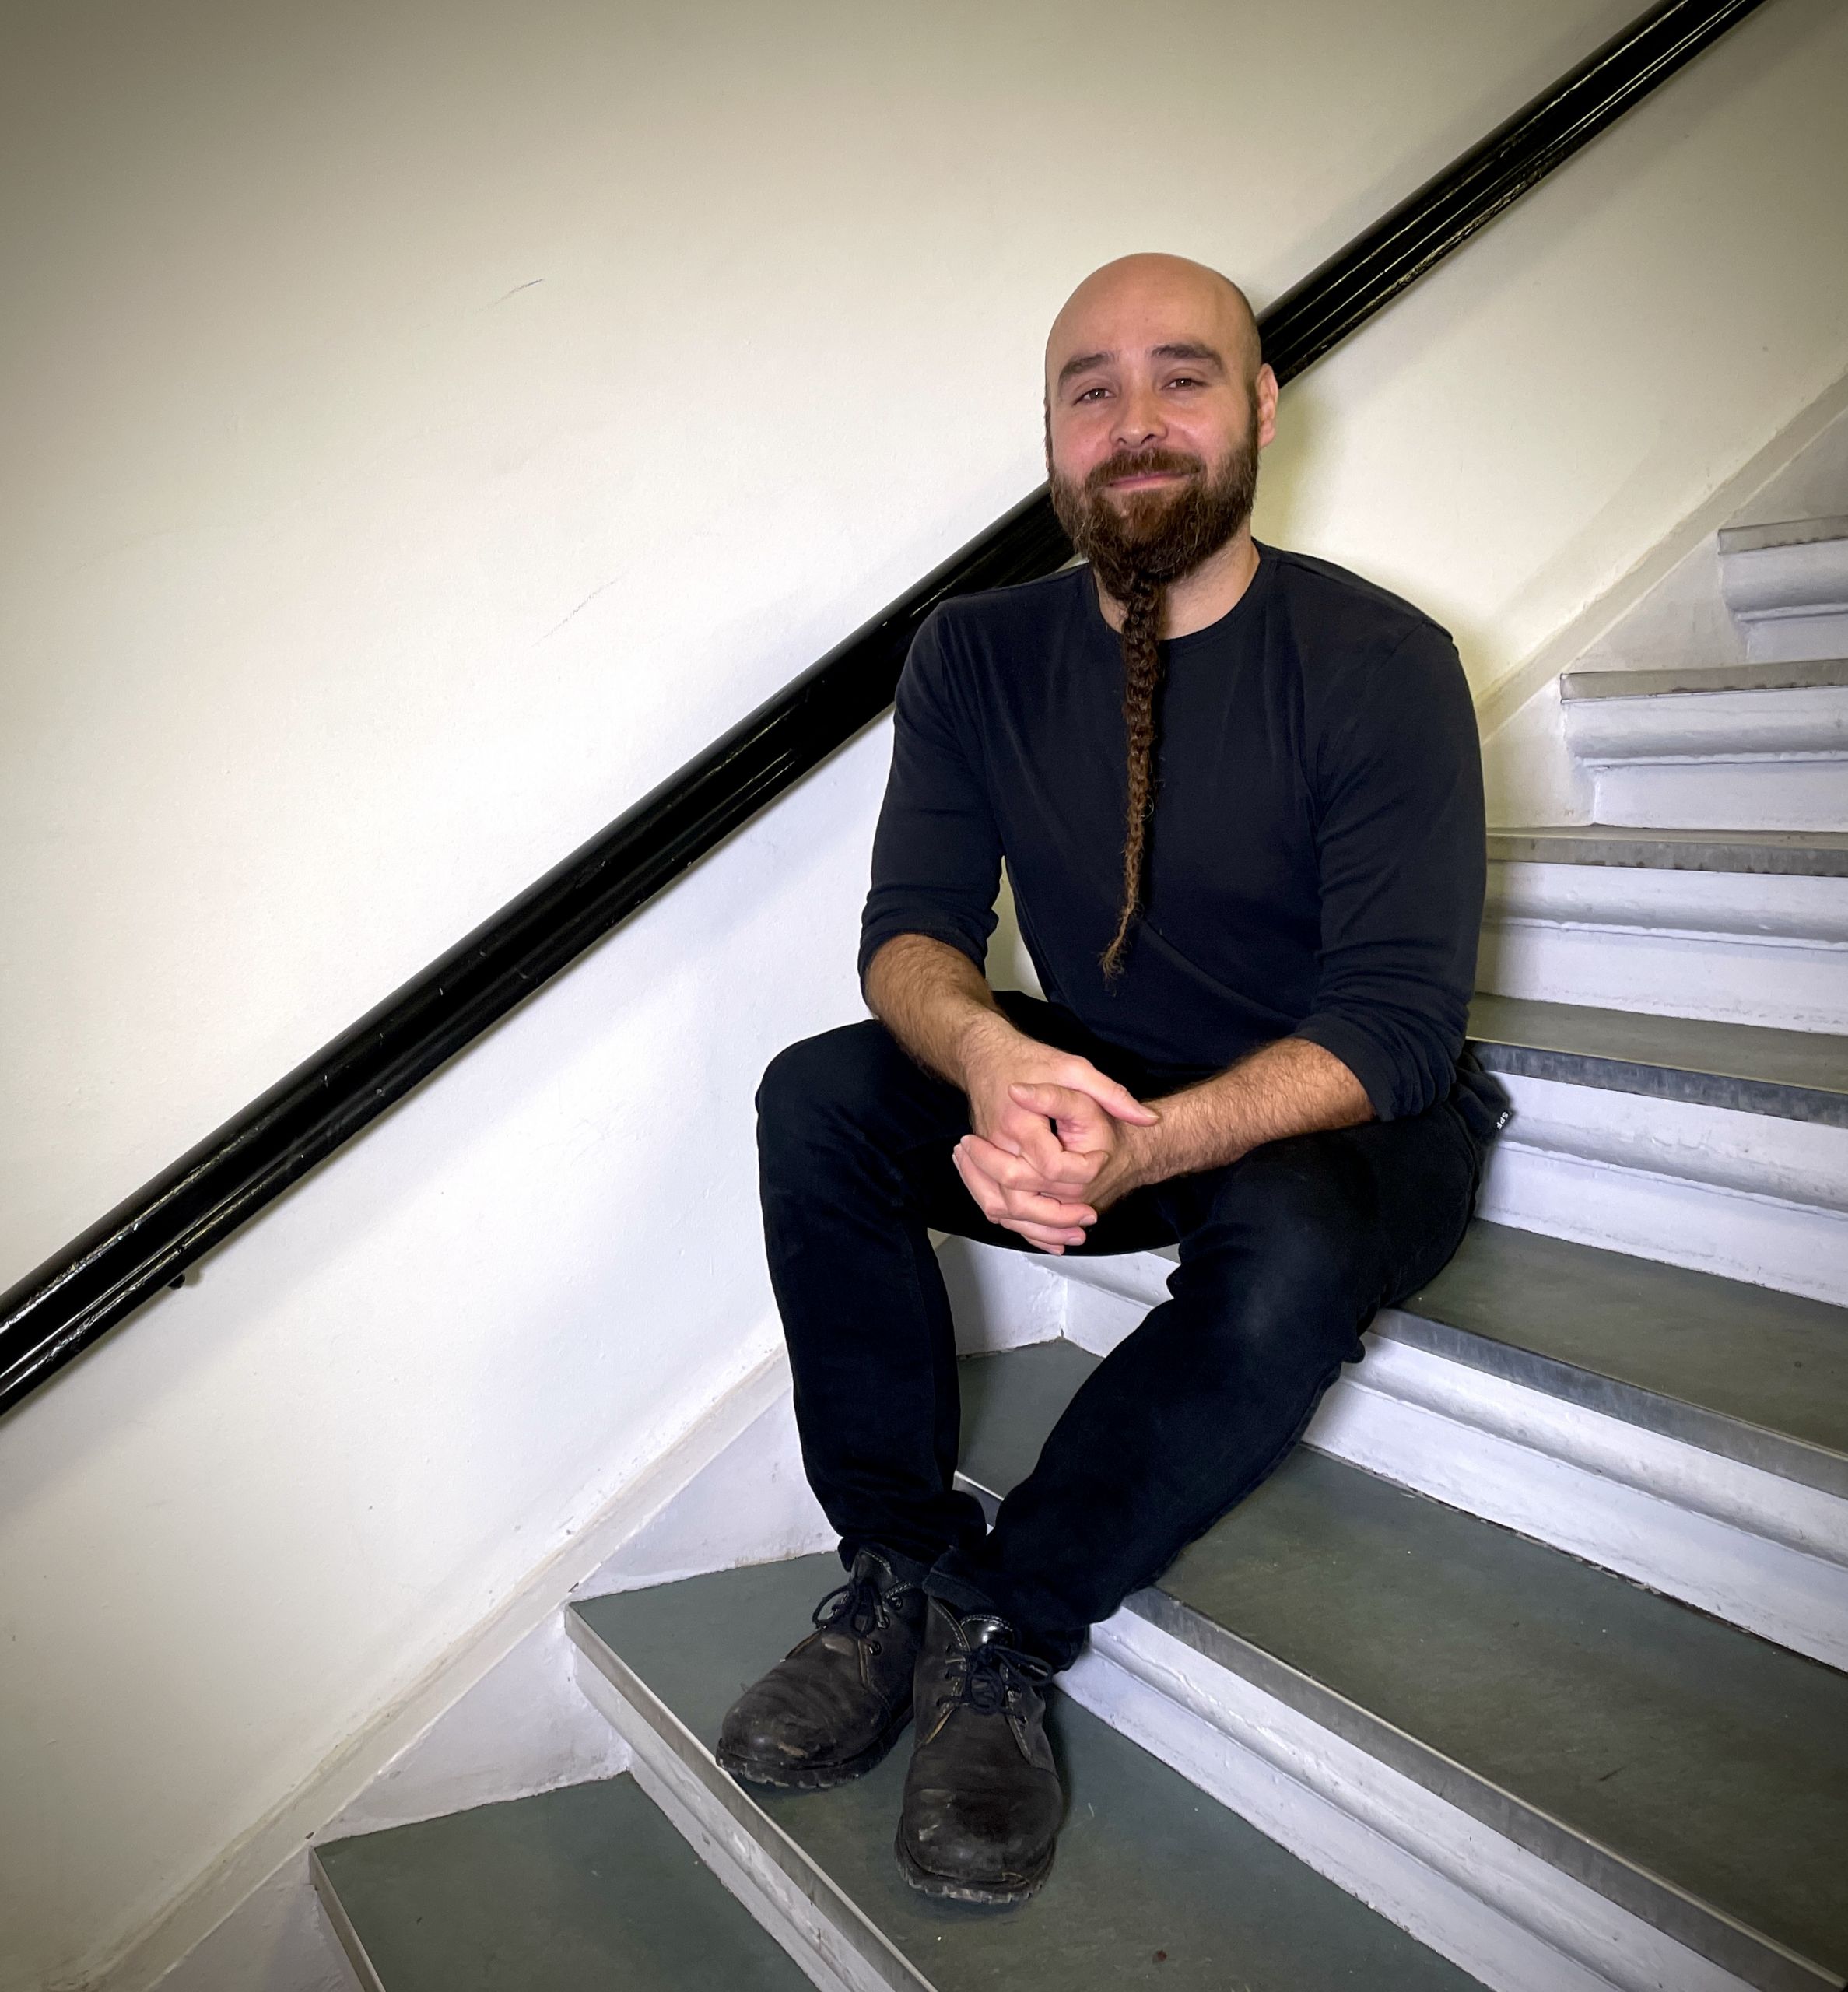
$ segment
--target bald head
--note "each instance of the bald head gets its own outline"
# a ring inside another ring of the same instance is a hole
[[[1059,312],[1049,335],[1046,355],[1046,384],[1049,404],[1057,400],[1059,387],[1089,363],[1143,357],[1159,346],[1202,347],[1247,388],[1257,379],[1262,360],[1256,319],[1243,291],[1221,273],[1183,257],[1145,252],[1127,256],[1102,266],[1080,283]]]

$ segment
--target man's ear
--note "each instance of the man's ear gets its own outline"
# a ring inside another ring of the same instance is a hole
[[[1052,469],[1052,454],[1050,439],[1050,414],[1049,395],[1043,395],[1043,433],[1044,459],[1047,475],[1050,480]]]
[[[1275,416],[1280,388],[1272,368],[1267,363],[1261,365],[1253,388],[1257,416],[1257,440],[1261,448],[1268,445],[1275,435]]]

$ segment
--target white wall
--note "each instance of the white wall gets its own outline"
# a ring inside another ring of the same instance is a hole
[[[0,1279],[23,1272],[459,935],[1037,480],[1039,345],[1052,309],[1084,269],[1131,247],[1167,246],[1222,263],[1271,296],[1633,12],[1635,0],[1427,0],[909,8],[128,6],[13,8],[0,52],[0,588],[1,921]],[[875,729],[657,905],[0,1427],[0,1989],[83,1983],[306,1785],[750,1362],[773,1334],[752,1192],[749,1093],[777,1043],[857,1013],[850,955],[885,744]],[[1848,215],[1841,200],[1848,17],[1827,0],[1780,0],[1289,395],[1260,529],[1363,566],[1451,619],[1481,686],[1509,674],[1848,364]]]

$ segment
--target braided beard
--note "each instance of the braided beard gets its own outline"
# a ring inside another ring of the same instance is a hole
[[[1256,398],[1246,437],[1210,478],[1198,458],[1158,448],[1122,453],[1093,468],[1081,485],[1054,473],[1049,488],[1055,514],[1078,552],[1089,561],[1105,590],[1124,610],[1120,638],[1124,662],[1127,798],[1120,916],[1116,932],[1099,961],[1107,982],[1120,975],[1131,928],[1141,910],[1153,809],[1158,703],[1166,672],[1159,643],[1167,588],[1223,547],[1248,521],[1254,496],[1257,466]],[[1160,472],[1197,474],[1177,491],[1136,493],[1119,504],[1106,496],[1104,486],[1123,477]]]

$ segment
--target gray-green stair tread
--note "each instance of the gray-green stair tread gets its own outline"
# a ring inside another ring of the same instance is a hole
[[[1359,1712],[1362,1744],[1376,1730],[1383,1754],[1480,1817],[1483,1793],[1496,1794],[1834,1972],[1848,1968],[1848,1677],[1543,1545],[1300,1447],[1271,1478],[1182,1555],[1159,1581],[1159,1591]],[[1047,1429],[1096,1360],[1062,1341],[963,1362],[964,1472],[998,1493],[1030,1471]]]
[[[805,1992],[809,1981],[711,1872],[629,1776],[622,1776],[328,1844],[316,1850],[323,1871],[385,1992]]]
[[[1468,1038],[1482,1064],[1491,1071],[1837,1126],[1848,1126],[1848,1039],[1834,1035],[1554,1003],[1478,992],[1471,1001]]]
[[[1487,833],[1490,861],[1786,876],[1848,878],[1848,833],[1674,829],[1587,825],[1496,829]]]
[[[1576,670],[1562,674],[1562,694],[1567,701],[1606,698],[1676,696],[1720,693],[1761,692],[1848,686],[1848,659],[1822,659],[1748,662],[1711,666],[1663,667],[1646,669]]]
[[[1390,1333],[1459,1361],[1848,1498],[1848,1310],[1808,1298],[1478,1219],[1445,1270],[1402,1305]]]
[[[1036,1898],[1005,1913],[936,1902],[912,1890],[898,1871],[892,1847],[910,1747],[909,1734],[873,1773],[829,1793],[783,1794],[749,1786],[749,1793],[931,1984],[945,1992],[1150,1985],[1174,1992],[1291,1992],[1466,1991],[1478,1983],[1327,1882],[1157,1760],[1064,1697],[1054,1695],[1048,1723],[1067,1789],[1068,1809],[1050,1878]],[[710,1745],[730,1703],[806,1631],[812,1607],[842,1576],[837,1560],[827,1555],[738,1569],[584,1602],[573,1608],[586,1626]]]

